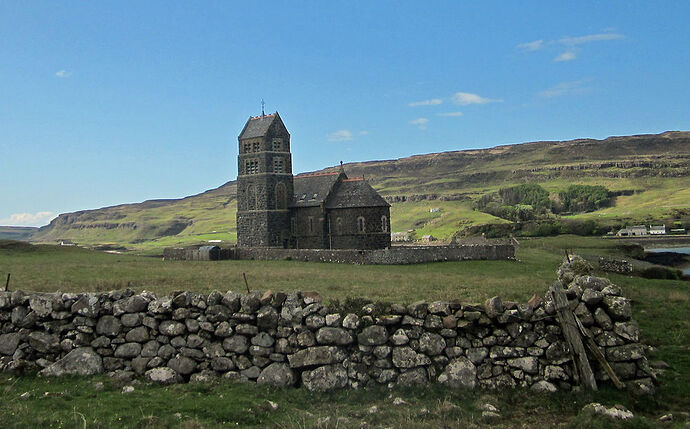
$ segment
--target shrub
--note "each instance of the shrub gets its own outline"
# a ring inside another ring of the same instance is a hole
[[[639,275],[644,278],[653,279],[678,280],[682,278],[682,272],[679,270],[658,266],[654,266],[642,270]]]

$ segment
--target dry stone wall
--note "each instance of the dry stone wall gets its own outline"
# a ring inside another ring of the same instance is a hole
[[[438,382],[458,389],[523,387],[542,391],[569,390],[575,385],[571,355],[557,321],[554,306],[548,295],[543,299],[535,295],[527,304],[504,302],[496,296],[479,305],[444,302],[381,305],[369,304],[351,313],[330,311],[315,292],[211,293],[178,292],[162,298],[146,291],[139,294],[129,290],[94,294],[0,292],[0,370],[19,372],[39,370],[42,375],[117,373],[137,374],[159,383],[209,380],[217,377],[280,386],[300,386],[320,391],[377,384],[408,385]],[[606,279],[577,274],[575,262],[562,264],[558,278],[569,299],[570,306],[591,333],[620,378],[646,390],[654,389],[637,326],[631,319],[631,303]],[[608,380],[604,372],[594,363],[597,381]]]

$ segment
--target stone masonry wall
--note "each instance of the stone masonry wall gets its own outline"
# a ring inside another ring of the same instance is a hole
[[[472,244],[470,245],[435,246],[421,246],[417,247],[405,246],[393,247],[386,249],[365,250],[347,249],[288,249],[266,248],[237,248],[235,256],[238,259],[275,260],[282,260],[286,259],[313,262],[347,263],[349,264],[398,265],[448,261],[475,260],[502,260],[515,258],[515,246],[511,244]]]
[[[547,293],[545,300],[535,295],[527,304],[504,302],[496,296],[479,305],[444,302],[380,305],[369,304],[353,313],[336,313],[323,305],[317,292],[213,293],[178,292],[164,297],[127,290],[96,294],[0,292],[0,370],[18,372],[40,370],[41,375],[92,374],[104,372],[136,374],[161,383],[209,380],[216,377],[282,386],[303,386],[311,390],[365,387],[372,384],[401,385],[436,382],[456,388],[489,388],[524,387],[543,391],[568,390],[574,386],[572,359],[556,318],[554,306]],[[621,289],[605,279],[578,274],[571,263],[564,263],[559,272],[559,280],[565,289],[572,309],[591,333],[621,379],[652,390],[653,386],[637,326],[631,319],[631,303],[621,295]],[[597,379],[604,382],[608,377],[593,363]]]

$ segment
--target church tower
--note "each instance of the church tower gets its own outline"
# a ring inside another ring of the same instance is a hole
[[[290,144],[290,135],[277,112],[272,114],[250,117],[238,138],[239,144],[237,192],[237,246],[248,247],[289,247],[291,235],[290,230],[290,206],[294,193]]]

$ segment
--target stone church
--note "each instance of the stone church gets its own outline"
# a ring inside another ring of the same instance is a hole
[[[263,247],[327,249],[380,249],[390,247],[390,205],[362,178],[348,178],[342,168],[339,172],[293,175],[290,147],[290,135],[277,112],[272,114],[250,117],[238,138],[239,142],[237,196],[237,233],[238,247]]]

